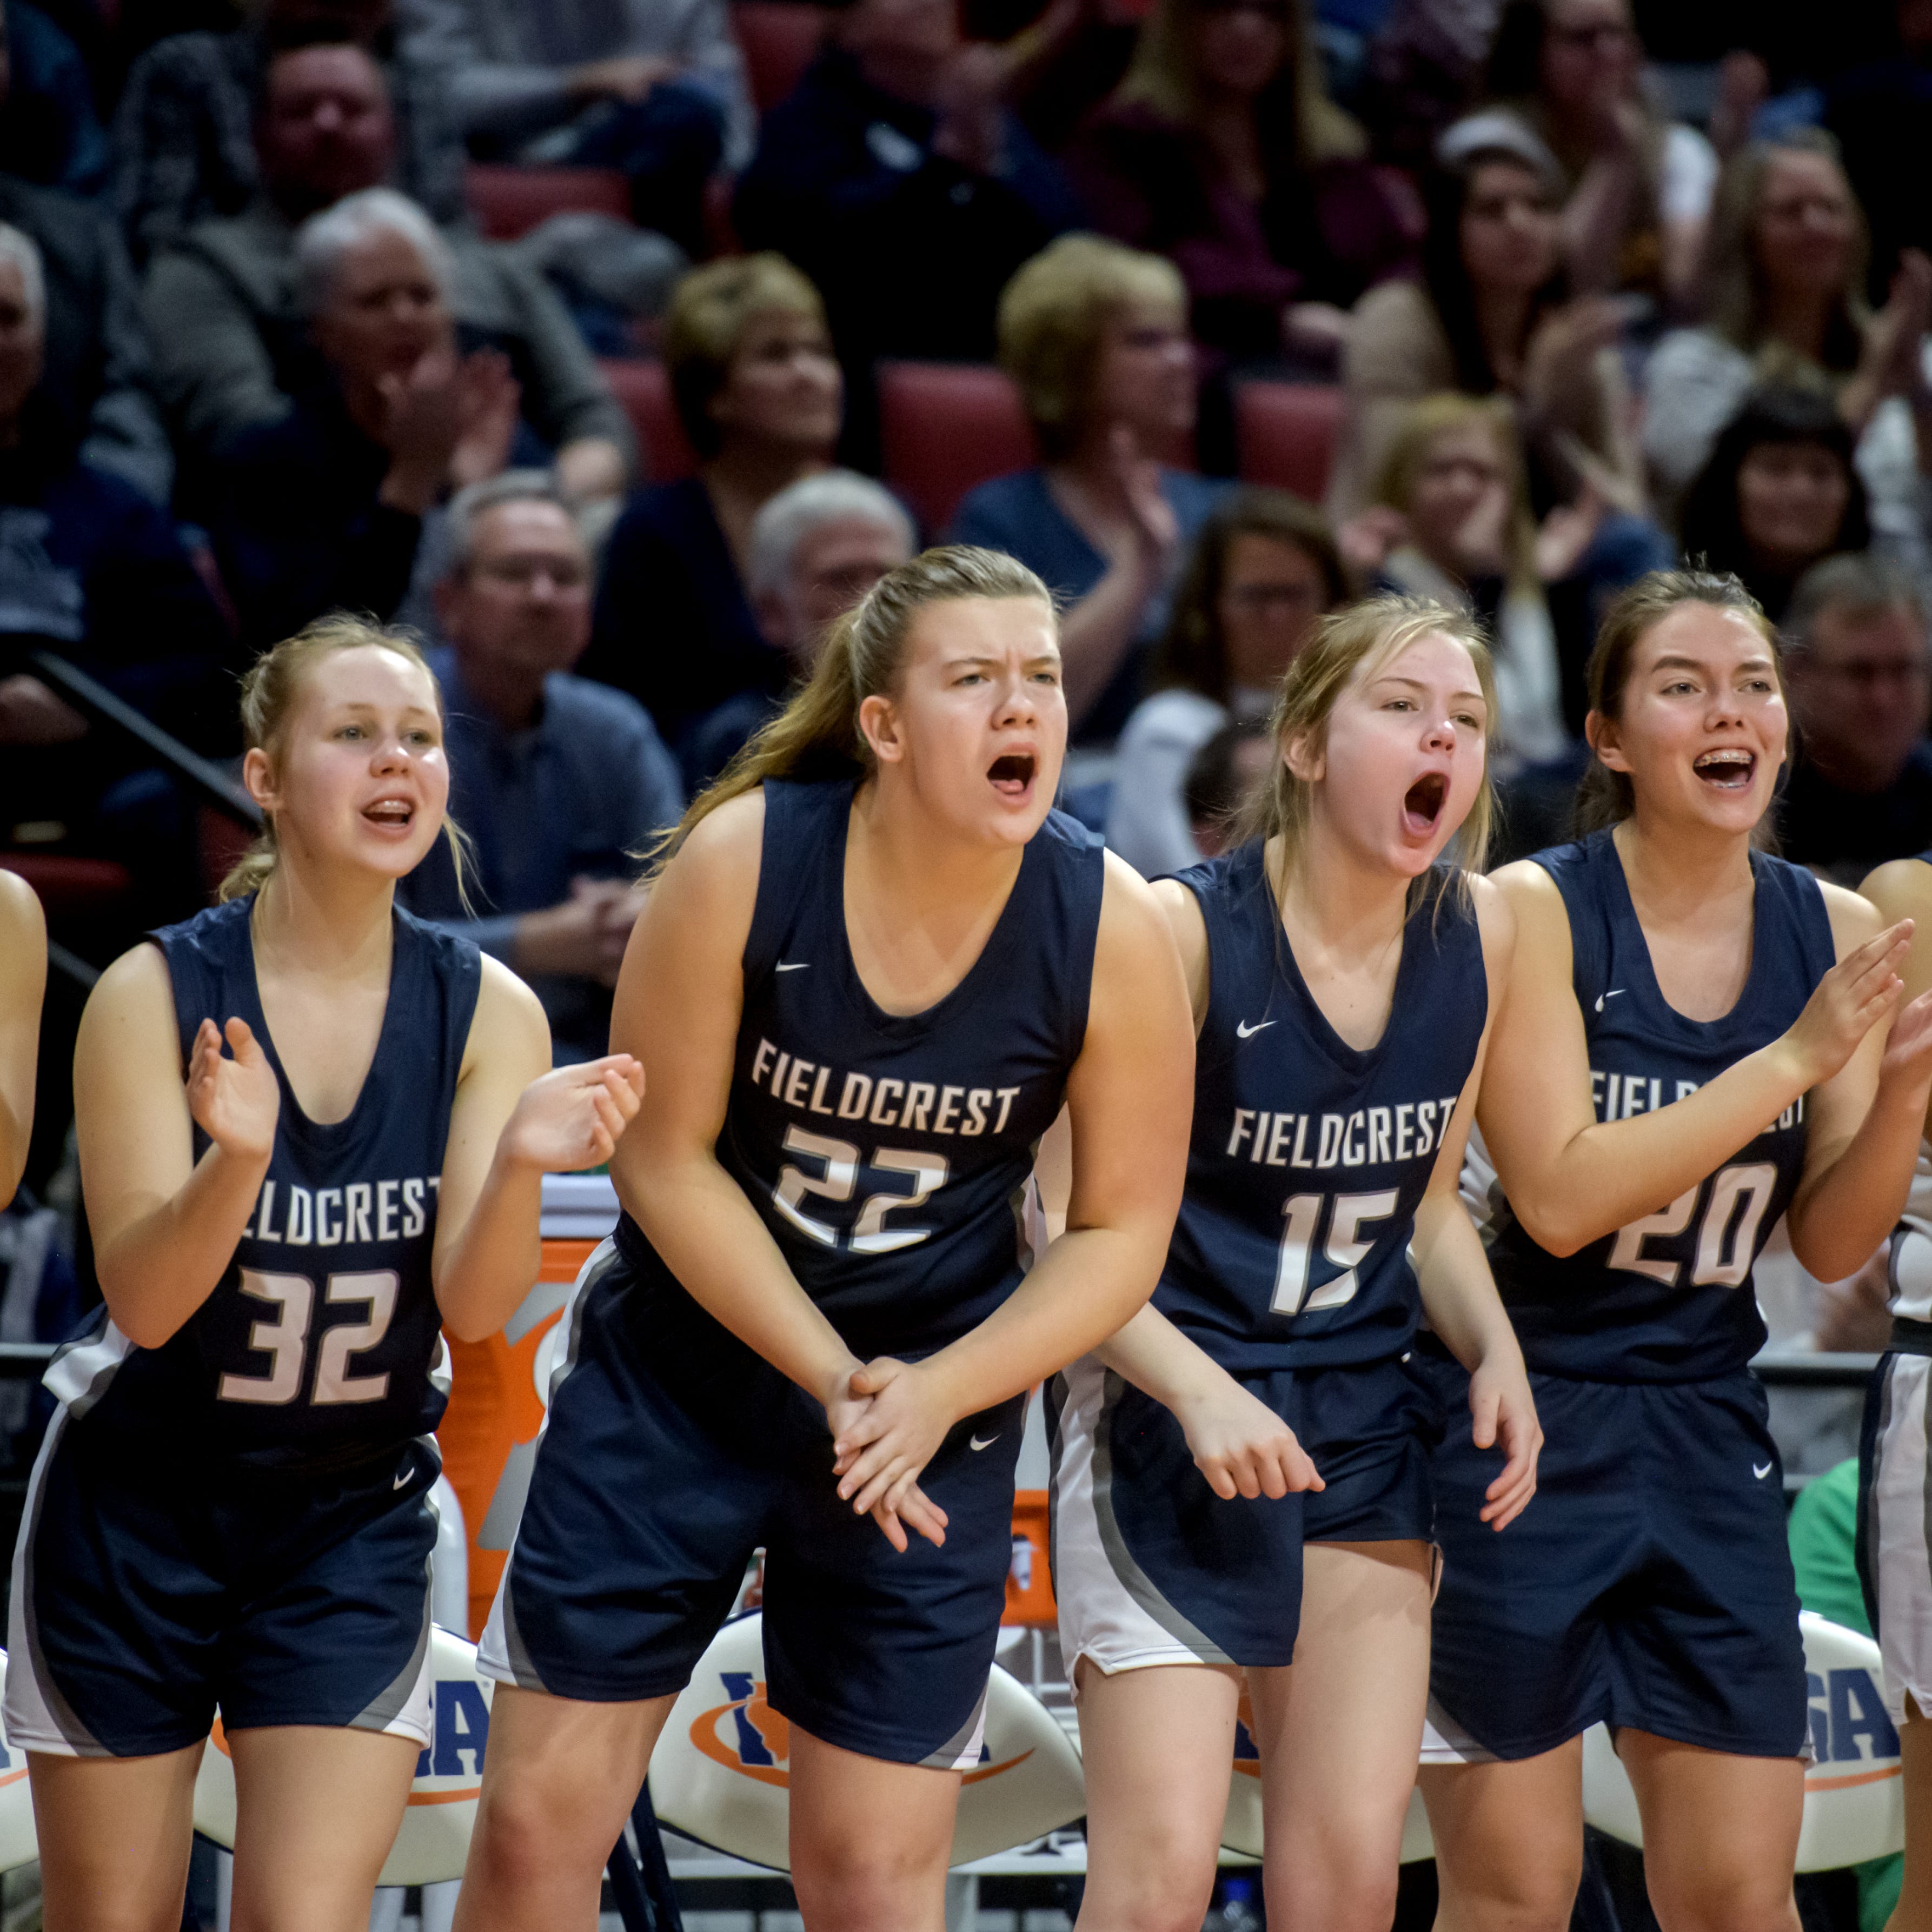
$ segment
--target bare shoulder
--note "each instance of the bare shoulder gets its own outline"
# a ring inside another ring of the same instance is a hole
[[[1866,877],[1858,889],[1858,896],[1874,907],[1882,920],[1889,924],[1906,916],[1920,920],[1932,919],[1932,866],[1916,857],[1892,860],[1880,866]],[[1828,907],[1832,888],[1826,887]]]
[[[44,944],[45,920],[38,897],[27,882],[16,874],[0,868],[0,949],[8,950],[37,940]]]
[[[1877,935],[1889,922],[1875,902],[1845,888],[1820,880],[1818,884],[1830,922],[1837,953],[1840,957]],[[1931,910],[1921,900],[1921,912],[1904,911],[1892,916],[1923,916]]]
[[[104,970],[88,996],[82,1015],[77,1052],[84,1056],[93,1046],[119,1052],[136,1041],[154,1050],[163,1048],[179,1066],[180,1053],[172,983],[164,956],[158,946],[143,941],[118,958]]]
[[[1169,916],[1154,888],[1118,856],[1110,851],[1104,854],[1105,870],[1099,934],[1100,947],[1111,952],[1120,948],[1159,943],[1169,934]]]
[[[482,956],[478,996],[464,1056],[463,1072],[466,1074],[479,1063],[511,1054],[541,1070],[550,1064],[550,1042],[547,1016],[535,992],[506,964],[487,954]]]
[[[736,934],[736,947],[741,951],[755,903],[762,855],[766,803],[761,788],[740,795],[709,812],[688,834],[652,886],[650,900],[710,924],[724,921],[742,927]]]
[[[1496,880],[1480,875],[1469,875],[1467,881],[1486,965],[1492,981],[1506,977],[1516,943],[1519,922],[1516,910],[1509,896]]]
[[[1205,922],[1197,895],[1176,879],[1164,878],[1151,883],[1150,890],[1185,958],[1207,944]]]

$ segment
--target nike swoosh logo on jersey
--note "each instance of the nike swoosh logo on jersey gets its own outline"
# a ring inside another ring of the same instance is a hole
[[[1620,996],[1626,989],[1618,988],[1612,990],[1599,995],[1594,1004],[1594,1010],[1600,1014],[1604,1011],[1606,998]]]
[[[1238,1022],[1236,1030],[1238,1038],[1244,1040],[1276,1023],[1269,1019],[1258,1023]]]
[[[999,1439],[1000,1432],[995,1432],[994,1436],[982,1439],[975,1436],[970,1440],[970,1448],[975,1451],[982,1450]]]
[[[775,968],[775,971],[780,973],[808,969],[811,962],[778,962]]]
[[[1761,1480],[1769,1474],[1773,1466],[1772,1462],[1767,1462],[1761,1466],[1754,1462],[1753,1469],[1754,1477]]]

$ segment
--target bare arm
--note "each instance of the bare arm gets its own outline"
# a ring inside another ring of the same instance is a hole
[[[1585,1028],[1573,988],[1570,934],[1560,891],[1541,867],[1525,860],[1496,874],[1517,916],[1517,941],[1508,993],[1492,1032],[1476,1115],[1513,1209],[1534,1240],[1550,1252],[1565,1256],[1671,1201],[1718,1168],[1804,1094],[1835,1075],[1868,1031],[1892,1010],[1900,988],[1893,968],[1903,955],[1906,935],[1894,930],[1853,950],[1823,980],[1790,1030],[1664,1110],[1612,1123],[1596,1120]]]
[[[1144,1306],[1160,1276],[1184,1182],[1193,1071],[1186,994],[1166,922],[1148,888],[1118,859],[1108,854],[1084,1043],[1066,1082],[1073,1154],[1066,1228],[1009,1300],[977,1328],[914,1366],[882,1360],[853,1381],[854,1391],[874,1396],[866,1415],[838,1433],[842,1493],[862,1511],[881,1498],[894,1504],[955,1421],[1007,1398],[1095,1347]]]
[[[439,1306],[450,1332],[469,1342],[493,1334],[509,1318],[536,1276],[540,1260],[541,1185],[544,1172],[576,1171],[609,1160],[641,1096],[642,1068],[623,1054],[550,1072],[548,1023],[535,994],[497,961],[486,958],[452,1114],[440,1187],[432,1271]]]
[[[1875,1024],[1838,1073],[1811,1092],[1806,1102],[1808,1133],[1804,1172],[1786,1216],[1793,1250],[1805,1268],[1820,1280],[1836,1281],[1856,1273],[1890,1233],[1904,1206],[1913,1174],[1932,1082],[1932,1000],[1923,1000],[1898,1010],[1889,1026]],[[1824,892],[1840,958],[1870,942],[1886,925],[1878,909],[1856,895],[1826,884]]]
[[[1932,988],[1932,867],[1918,858],[1890,861],[1870,872],[1859,886],[1860,896],[1876,908],[1885,924],[1892,925],[1908,918],[1914,922],[1913,939],[1899,971],[1904,984],[1904,1001],[1915,1001]],[[1932,1107],[1929,1107],[1924,1127],[1926,1137],[1932,1139]]]
[[[0,1208],[12,1198],[24,1170],[32,1132],[40,1020],[47,964],[45,922],[37,896],[16,874],[0,870]]]

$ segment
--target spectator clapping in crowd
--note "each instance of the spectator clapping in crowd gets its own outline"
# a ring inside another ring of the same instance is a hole
[[[629,178],[635,219],[670,236],[694,257],[704,254],[704,197],[708,179],[721,160],[741,168],[751,154],[754,126],[742,58],[721,0],[626,0],[600,8],[548,4],[506,6],[492,0],[398,0],[404,47],[435,70],[448,74],[452,104],[473,151],[482,158],[617,167]]]
[[[681,756],[696,721],[727,700],[746,693],[775,696],[788,685],[794,668],[784,650],[768,640],[747,598],[744,584],[754,520],[762,506],[786,486],[830,463],[839,434],[843,389],[818,292],[794,267],[770,253],[722,260],[694,272],[678,284],[666,322],[664,350],[680,420],[701,463],[698,476],[640,490],[612,531],[585,674],[628,692],[644,704]]]
[[[1187,460],[1196,414],[1196,377],[1184,282],[1169,262],[1094,238],[1071,236],[1054,244],[1016,274],[1000,300],[1000,362],[1017,383],[1043,463],[980,486],[959,505],[949,540],[1003,550],[1028,563],[1066,604],[1061,634],[1069,721],[1075,740],[1112,738],[1138,699],[1145,656],[1160,634],[1179,559],[1225,488],[1174,465]]]
[[[1282,491],[1250,488],[1228,497],[1207,520],[1193,548],[1148,681],[1154,688],[1134,710],[1120,736],[1106,827],[1108,846],[1150,878],[1194,863],[1198,843],[1184,786],[1195,756],[1233,720],[1265,721],[1283,674],[1322,614],[1348,601],[1351,590],[1333,539],[1321,513]]]
[[[1346,328],[1345,310],[1370,285],[1412,264],[1414,238],[1382,179],[1366,165],[1362,131],[1326,97],[1304,0],[1156,0],[1122,85],[1068,148],[1068,168],[1100,227],[1125,243],[1171,256],[1187,284],[1198,338],[1238,362],[1296,358],[1330,364]]]
[[[639,852],[679,817],[683,800],[674,765],[644,712],[628,697],[569,674],[589,636],[591,561],[563,496],[543,472],[513,471],[468,488],[451,503],[449,566],[435,593],[443,646],[430,654],[443,692],[452,780],[450,812],[469,836],[474,862],[466,890],[443,841],[401,886],[402,900],[418,914],[452,926],[527,979],[544,1001],[559,1061],[596,1058],[607,1050],[610,992],[640,902],[634,886]]]
[[[347,44],[308,46],[272,56],[262,79],[255,132],[261,194],[242,215],[202,223],[150,266],[142,303],[158,346],[160,384],[179,433],[205,468],[218,464],[232,439],[284,416],[313,372],[313,346],[299,304],[294,258],[296,226],[343,198],[386,183],[395,153],[394,122],[382,70],[362,47]],[[578,501],[614,494],[623,487],[634,444],[632,430],[566,311],[538,274],[510,252],[457,232],[445,236],[453,268],[446,296],[471,346],[493,346],[509,356],[530,427],[554,456],[562,484]]]
[[[1932,848],[1932,749],[1924,735],[1932,717],[1932,657],[1923,586],[1892,562],[1868,556],[1839,555],[1817,565],[1798,582],[1783,627],[1788,650],[1788,675],[1797,752],[1779,807],[1780,842],[1784,855],[1843,883],[1856,884],[1878,862]]]
[[[830,622],[856,604],[884,573],[910,558],[915,547],[912,518],[896,499],[874,480],[848,470],[829,470],[804,477],[771,498],[759,511],[750,532],[746,589],[766,641],[786,653],[795,681],[808,675]],[[782,707],[781,697],[751,690],[727,700],[698,722],[689,736],[686,772],[686,788],[694,793],[711,782],[754,733]]]

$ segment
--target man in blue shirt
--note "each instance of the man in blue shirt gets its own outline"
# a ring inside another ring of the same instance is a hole
[[[444,842],[403,883],[403,901],[412,910],[463,933],[522,975],[538,993],[550,1018],[558,1062],[593,1058],[607,1051],[610,992],[640,901],[633,885],[652,835],[675,822],[683,806],[676,766],[644,710],[629,696],[569,674],[589,639],[591,560],[563,499],[544,472],[511,471],[460,492],[449,506],[451,560],[435,598],[444,644],[430,654],[443,691],[452,782],[451,812],[473,844],[473,864],[466,868],[468,906]]]

